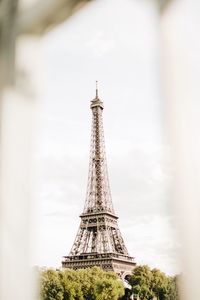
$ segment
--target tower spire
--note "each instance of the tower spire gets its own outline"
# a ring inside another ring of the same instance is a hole
[[[98,81],[96,81],[96,99],[98,99]]]

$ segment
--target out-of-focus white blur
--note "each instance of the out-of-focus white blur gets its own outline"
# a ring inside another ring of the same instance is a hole
[[[14,87],[5,88],[2,95],[1,104],[1,193],[0,226],[0,237],[1,241],[0,254],[0,299],[8,300],[13,299],[33,299],[35,293],[33,275],[33,269],[31,265],[31,252],[34,251],[33,235],[35,222],[34,222],[33,189],[33,168],[32,164],[33,158],[34,140],[35,110],[37,89],[34,84],[35,80],[34,76],[37,74],[38,60],[37,50],[39,45],[38,40],[25,38],[27,39],[19,39],[17,43],[16,56],[17,74],[16,83]]]
[[[181,287],[182,295],[181,299],[194,300],[200,299],[199,271],[200,269],[200,257],[199,253],[200,245],[200,237],[199,233],[200,227],[200,138],[199,130],[200,126],[200,86],[199,82],[200,74],[200,41],[199,37],[200,25],[200,2],[193,0],[177,0],[170,4],[164,13],[161,20],[163,80],[164,90],[165,94],[168,125],[173,153],[173,158],[175,167],[174,193],[173,198],[174,208],[178,222],[180,238],[182,245],[181,257],[182,261],[182,282]]]
[[[36,124],[36,117],[35,110],[38,88],[41,83],[41,75],[38,58],[39,40],[34,38],[34,36],[16,37],[16,33],[24,33],[31,32],[38,28],[40,32],[44,32],[48,26],[52,26],[62,21],[72,14],[74,8],[81,1],[36,1],[19,1],[19,8],[20,18],[18,15],[16,25],[13,19],[13,13],[18,4],[18,1],[1,1],[0,8],[0,42],[5,41],[5,44],[0,44],[0,60],[1,66],[5,65],[1,58],[15,52],[15,58],[16,66],[7,64],[15,76],[15,86],[1,75],[1,80],[0,85],[3,89],[0,95],[0,110],[1,114],[0,127],[0,143],[1,147],[0,158],[0,182],[1,186],[0,201],[0,299],[9,300],[13,299],[17,300],[38,299],[38,291],[31,264],[31,254],[34,250],[34,244],[36,232],[36,226],[37,213],[34,214],[35,207],[33,203],[34,191],[34,169],[33,162],[34,140],[34,131]],[[8,31],[10,37],[5,37]]]

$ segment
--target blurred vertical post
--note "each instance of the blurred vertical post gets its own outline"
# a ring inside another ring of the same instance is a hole
[[[37,51],[39,45],[37,35],[41,35],[48,29],[52,28],[65,20],[90,0],[33,0],[29,1],[23,0],[19,1],[20,7],[20,14],[18,7],[18,0],[0,0],[0,7],[0,114],[0,246],[0,299],[7,300],[27,300],[38,299],[37,295],[34,291],[34,282],[31,270],[30,260],[32,241],[31,233],[32,203],[31,179],[32,177],[32,155],[33,133],[35,113],[36,88],[34,78],[37,72]]]
[[[16,28],[16,23],[18,4],[18,0],[1,0],[0,3],[0,71],[1,69],[0,76],[0,85],[1,91],[3,86],[10,85],[14,83],[14,79],[15,53]]]
[[[0,237],[0,299],[9,300],[13,299],[20,300],[33,299],[33,294],[32,277],[29,257],[30,253],[29,248],[30,230],[30,205],[31,201],[30,184],[31,142],[31,134],[33,106],[33,101],[24,92],[24,87],[19,88],[18,83],[18,76],[16,79],[16,69],[15,65],[16,55],[16,29],[18,6],[18,0],[2,0],[0,4],[0,88],[1,86],[0,101],[0,173]]]
[[[30,212],[31,200],[30,180],[31,170],[30,166],[31,162],[31,131],[33,107],[30,98],[29,101],[18,91],[14,88],[4,90],[2,102],[1,131],[1,199],[0,222],[0,238],[1,242],[0,253],[0,299],[9,300],[13,299],[22,300],[33,299],[30,259],[30,220],[31,216]]]
[[[162,15],[161,20],[162,56],[164,86],[167,104],[168,114],[168,126],[171,140],[175,166],[174,205],[179,227],[182,246],[181,254],[183,270],[181,288],[182,299],[186,300],[200,300],[200,295],[199,275],[200,265],[200,257],[199,253],[200,245],[200,174],[200,135],[199,131],[200,125],[200,86],[199,82],[200,74],[200,41],[199,37],[200,25],[200,2],[195,0],[174,0],[166,8]]]

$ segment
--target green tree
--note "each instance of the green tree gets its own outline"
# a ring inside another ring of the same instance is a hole
[[[142,299],[147,300],[151,300],[155,295],[152,290],[151,286],[152,286],[153,275],[150,268],[146,265],[142,266],[140,266],[136,267],[133,271],[133,275],[130,277],[129,282],[132,287],[133,294],[140,297]]]
[[[78,272],[74,270],[66,269],[67,270],[60,271],[59,274],[60,282],[63,288],[63,300],[73,300],[75,299],[84,300],[84,298],[80,283],[79,281],[80,281]]]
[[[84,282],[82,282],[82,289],[86,300],[116,300],[121,296],[123,295],[124,291],[123,285],[115,273],[111,272],[106,272],[102,270],[103,269],[96,267],[90,268],[92,269],[79,270],[79,272],[82,272],[82,276],[84,273]]]
[[[151,300],[155,297],[159,300],[179,300],[178,296],[177,279],[176,277],[171,277],[162,272],[158,269],[153,269],[151,270],[148,266],[144,265],[145,266],[138,266],[133,270],[133,274],[128,279],[129,283],[132,287],[132,291],[134,295],[135,296],[139,296],[141,300]]]
[[[179,300],[180,298],[179,299],[178,288],[178,284],[179,276],[173,276],[175,277],[170,277],[170,281],[169,296],[168,300]]]
[[[158,269],[154,269],[151,271],[153,276],[152,277],[152,290],[154,294],[159,300],[163,300],[168,299],[169,294],[170,290],[170,277],[169,277],[164,273],[162,272]]]
[[[63,287],[60,281],[59,275],[56,271],[49,269],[50,270],[46,270],[41,273],[41,279],[40,298],[42,300],[63,300]]]
[[[62,271],[47,270],[41,272],[41,300],[116,300],[124,294],[124,288],[122,283],[114,272],[104,272],[101,268],[94,267],[90,269],[84,269],[76,270],[66,269]]]
[[[124,292],[124,288],[121,283],[118,279],[106,278],[97,281],[95,287],[95,299],[98,300],[115,300],[119,299],[119,297],[123,296]]]

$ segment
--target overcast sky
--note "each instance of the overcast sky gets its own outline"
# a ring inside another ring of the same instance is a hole
[[[34,258],[35,265],[60,267],[63,255],[69,254],[80,222],[79,216],[83,210],[86,192],[89,161],[91,121],[90,101],[95,97],[95,80],[99,80],[99,95],[104,103],[103,120],[109,176],[114,209],[119,217],[119,226],[130,255],[135,257],[136,262],[156,267],[170,274],[178,271],[176,257],[179,246],[176,240],[173,225],[173,215],[170,205],[170,196],[172,173],[169,147],[166,141],[164,106],[160,86],[160,60],[158,16],[152,0],[97,0],[87,6],[69,20],[45,35],[41,43],[41,70],[43,78],[38,104],[38,121],[36,162],[39,167],[36,197],[39,212],[38,223],[37,251]]]

